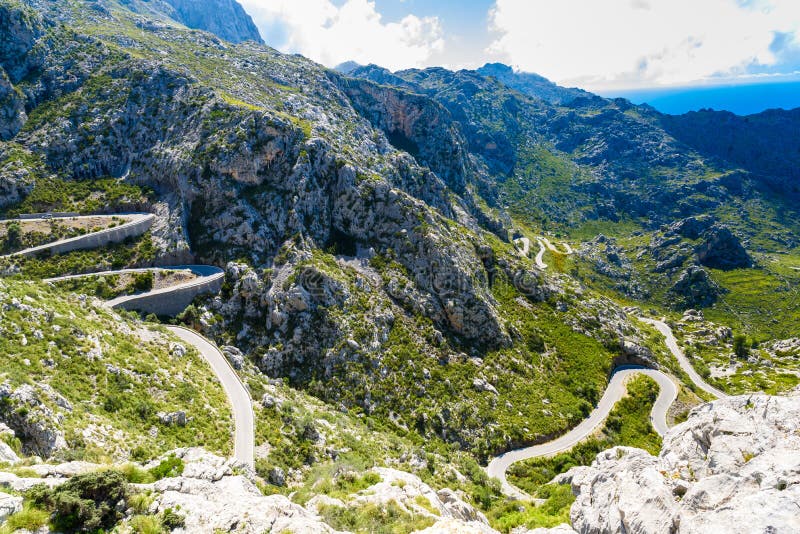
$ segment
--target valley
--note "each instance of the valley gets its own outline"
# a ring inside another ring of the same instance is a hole
[[[473,532],[478,533],[689,532],[747,521],[780,532],[800,528],[795,518],[779,511],[800,502],[794,462],[800,361],[799,323],[800,229],[793,169],[796,113],[767,112],[744,121],[708,111],[674,118],[620,99],[607,99],[494,63],[475,70],[411,69],[393,72],[375,65],[351,67],[346,74],[266,46],[239,3],[216,0],[207,6],[175,0],[0,0],[0,421],[0,532],[59,532],[73,518],[62,504],[82,498],[86,523],[103,532]],[[782,141],[756,157],[733,155],[706,135],[719,127],[735,133],[731,147],[761,146],[765,131]],[[743,504],[725,512],[697,504],[724,494],[723,477]],[[90,496],[92,486],[101,484],[113,502]],[[226,25],[212,10],[228,13]]]

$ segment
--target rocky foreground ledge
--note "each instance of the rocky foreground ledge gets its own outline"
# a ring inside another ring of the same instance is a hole
[[[600,453],[591,466],[577,467],[558,477],[554,483],[571,484],[576,500],[571,509],[571,524],[551,529],[514,529],[513,534],[623,533],[627,534],[742,533],[790,534],[800,532],[800,389],[792,395],[787,397],[752,395],[726,398],[694,408],[687,421],[673,428],[665,438],[661,454],[657,458],[640,449],[617,447]],[[231,460],[220,458],[199,449],[183,449],[173,452],[186,464],[182,475],[135,487],[154,496],[150,511],[154,514],[176,508],[186,517],[183,532],[293,532],[330,533],[335,531],[321,518],[320,508],[395,503],[403,510],[430,517],[430,525],[423,533],[495,534],[484,515],[462,499],[462,495],[449,489],[435,490],[410,473],[384,468],[374,468],[379,482],[347,498],[346,502],[324,495],[313,496],[303,507],[282,495],[263,496],[248,471]],[[21,493],[39,483],[56,486],[76,475],[103,467],[82,462],[28,467],[38,476],[29,479],[0,471],[0,487]],[[22,508],[22,498],[0,492],[0,520]]]
[[[686,422],[673,428],[666,437],[660,455],[655,457],[640,449],[618,447],[600,453],[591,466],[574,468],[558,480],[563,483],[571,483],[576,500],[571,509],[571,519],[574,531],[588,534],[613,533],[640,534],[697,533],[755,533],[786,534],[800,532],[800,390],[788,397],[753,395],[726,398],[694,408]]]

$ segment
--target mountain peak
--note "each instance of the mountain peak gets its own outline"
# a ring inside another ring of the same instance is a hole
[[[263,45],[263,40],[251,17],[236,0],[163,0],[173,8],[170,17],[190,28],[208,31],[223,39],[235,43],[254,41]]]

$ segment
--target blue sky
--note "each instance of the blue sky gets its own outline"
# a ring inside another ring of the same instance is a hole
[[[563,85],[578,86],[597,91],[637,88],[768,82],[800,78],[800,0],[399,0],[240,0],[256,22],[268,44],[286,52],[301,53],[330,67],[348,60],[379,64],[393,70],[415,67],[440,66],[451,68],[474,68],[490,61],[501,61],[524,71],[537,72]]]

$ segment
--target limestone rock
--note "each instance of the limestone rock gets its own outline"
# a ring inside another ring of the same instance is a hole
[[[486,524],[479,522],[467,522],[446,518],[438,520],[434,525],[423,530],[416,531],[416,534],[497,534],[497,531],[493,529]]]
[[[174,8],[174,12],[170,14],[174,19],[191,28],[201,29],[213,33],[223,39],[236,43],[251,41],[263,43],[262,37],[250,16],[236,0],[207,0],[203,2],[197,2],[190,0],[164,0]]]
[[[11,515],[21,511],[22,509],[23,498],[18,496],[11,495],[0,492],[0,525]]]
[[[187,417],[185,411],[177,411],[175,412],[166,413],[164,412],[159,412],[157,416],[161,423],[168,426],[176,425],[179,426],[186,426],[187,422]]]
[[[50,487],[54,487],[63,484],[68,479],[64,478],[50,478],[20,477],[10,473],[0,472],[0,487],[6,488],[18,492],[23,493],[40,484],[44,484]]]
[[[682,273],[677,281],[669,291],[678,298],[674,304],[679,307],[704,307],[709,306],[716,301],[723,291],[711,278],[707,270],[696,266],[691,266]]]
[[[658,458],[638,449],[619,447],[600,453],[591,466],[575,468],[570,472],[576,501],[571,510],[571,519],[576,531],[584,533],[606,533],[619,532],[649,534],[724,532],[729,533],[774,532],[796,532],[800,530],[800,470],[800,396],[774,397],[762,395],[749,395],[723,399],[697,407],[691,412],[687,421],[669,430]]]
[[[445,532],[493,532],[488,525],[488,521],[482,513],[464,501],[452,490],[444,489],[437,492],[414,475],[409,473],[388,468],[376,468],[372,470],[381,477],[381,481],[356,495],[351,502],[355,504],[370,504],[385,505],[393,501],[409,513],[420,514],[440,519],[447,520],[441,527],[454,528],[459,525],[463,530],[441,530]],[[417,499],[426,498],[430,506],[437,513],[432,513],[428,507],[420,506]],[[438,532],[438,530],[431,530],[428,532]]]
[[[27,119],[24,104],[24,99],[22,95],[10,82],[4,70],[0,66],[0,140],[8,140],[14,137],[22,127]]]
[[[500,395],[496,388],[483,378],[474,378],[473,381],[473,387],[478,391],[483,392],[487,392],[491,393],[495,395]]]
[[[0,399],[5,401],[0,410],[0,419],[13,429],[22,442],[24,451],[42,456],[49,457],[57,451],[66,448],[67,444],[60,427],[59,415],[43,403],[34,387],[26,384],[12,391],[9,383],[0,384]]]
[[[531,530],[523,527],[519,527],[512,530],[510,534],[575,534],[575,531],[568,524],[562,524],[555,527],[549,528],[536,528]]]
[[[641,450],[623,447],[617,447],[600,453],[590,467],[575,469],[572,475],[572,486],[577,498],[570,515],[571,521],[578,532],[635,532],[639,533],[674,532],[678,525],[678,510],[672,492],[658,472],[658,459]]]
[[[237,347],[229,346],[222,346],[221,350],[223,354],[228,360],[233,368],[237,370],[241,370],[244,365],[245,359],[243,353]]]
[[[713,268],[723,269],[744,268],[752,266],[752,260],[738,238],[732,233],[730,229],[722,225],[715,225],[706,232],[704,242],[695,249],[699,262],[703,265]]]
[[[249,534],[260,534],[264,532],[298,532],[318,534],[335,532],[330,527],[321,521],[319,517],[281,495],[264,496],[252,481],[243,475],[232,475],[229,461],[196,449],[188,449],[177,453],[187,462],[183,475],[179,477],[164,479],[148,486],[158,495],[150,511],[159,512],[170,508],[180,510],[185,516],[185,532],[200,533],[233,532]]]

